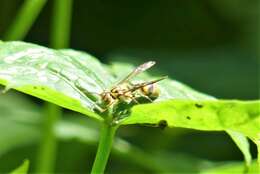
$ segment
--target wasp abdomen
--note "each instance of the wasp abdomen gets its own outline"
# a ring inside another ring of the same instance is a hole
[[[158,88],[155,84],[151,84],[149,85],[143,86],[141,89],[142,93],[148,97],[153,100],[159,97],[159,94],[160,92]]]

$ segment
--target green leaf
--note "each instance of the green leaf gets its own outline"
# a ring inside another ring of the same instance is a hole
[[[104,80],[108,75],[103,77],[102,74],[110,74],[103,69],[100,74],[96,73],[96,69],[100,71],[101,64],[95,60],[92,56],[86,54],[82,57],[78,56],[82,53],[69,50],[65,51],[57,51],[36,45],[22,42],[6,42],[1,44],[0,55],[0,84],[6,85],[9,88],[13,88],[17,90],[37,97],[75,111],[83,113],[94,118],[101,119],[99,116],[92,111],[94,106],[96,105],[95,101],[81,91],[78,86],[79,86],[93,93],[100,93],[105,88],[107,88],[107,84],[111,82],[112,76]]]
[[[112,74],[119,74],[123,76],[130,71],[131,67],[129,65],[115,64],[112,67],[112,73],[108,71],[106,66],[100,64],[94,57],[84,53],[71,50],[62,50],[58,51],[32,44],[21,42],[6,42],[1,44],[0,57],[0,82],[10,88],[14,88],[25,93],[30,94],[59,105],[82,113],[97,118],[101,118],[91,110],[97,105],[91,94],[88,95],[81,90],[86,90],[90,93],[99,93],[111,86],[114,80]],[[139,105],[133,108],[131,116],[122,122],[125,124],[145,123],[152,124],[158,124],[158,121],[165,120],[169,126],[188,127],[203,130],[236,130],[245,134],[253,138],[258,138],[259,126],[259,101],[254,101],[216,100],[212,97],[198,92],[179,82],[172,80],[165,80],[160,82],[161,94],[160,98],[151,104],[143,105]],[[137,78],[142,79],[152,78],[145,74]],[[200,116],[193,117],[197,114]]]
[[[233,131],[230,130],[226,132],[230,135],[230,136],[232,139],[236,144],[243,154],[243,155],[245,159],[245,166],[246,164],[245,168],[246,172],[248,170],[251,164],[252,160],[252,158],[250,152],[250,145],[247,139],[243,134]]]
[[[133,108],[130,116],[123,120],[122,124],[145,124],[149,123],[155,126],[160,126],[160,123],[164,122],[170,127],[180,127],[204,130],[226,131],[231,130],[235,131],[240,132],[249,137],[255,139],[259,139],[260,125],[260,113],[259,109],[260,101],[248,101],[226,100],[185,100],[175,99],[173,100],[169,100],[156,103],[138,105]]]
[[[130,72],[132,68],[126,64],[114,64],[109,67],[103,65],[93,57],[85,53],[72,50],[56,50],[50,49],[33,44],[21,42],[2,42],[0,52],[0,84],[6,85],[9,88],[13,88],[64,107],[98,119],[103,119],[94,112],[92,108],[97,107],[96,101],[101,99],[93,93],[100,93],[105,89],[109,89],[113,84],[115,75],[120,79]],[[122,124],[147,124],[156,126],[183,127],[201,130],[236,131],[253,139],[259,139],[260,125],[260,105],[259,101],[217,100],[210,96],[200,93],[181,83],[174,80],[167,79],[158,84],[161,90],[161,95],[154,103],[148,104],[138,105],[132,108],[130,116],[119,122]],[[152,77],[144,73],[133,80],[150,80]]]
[[[258,173],[257,164],[256,162],[252,162],[254,163],[252,164],[247,172],[245,172],[244,168],[244,164],[241,162],[228,162],[226,163],[221,165],[221,164],[216,167],[214,167],[204,170],[201,171],[200,174],[229,174],[229,173],[243,174],[247,173],[248,174],[256,174]]]
[[[22,163],[24,164],[22,164],[17,168],[10,173],[11,174],[27,174],[29,169],[29,160],[26,160]]]

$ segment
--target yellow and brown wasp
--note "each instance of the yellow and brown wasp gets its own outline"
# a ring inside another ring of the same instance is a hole
[[[138,97],[142,97],[150,101],[151,102],[157,98],[159,98],[158,97],[160,93],[159,89],[155,83],[156,83],[166,78],[167,77],[162,77],[158,79],[152,81],[133,84],[129,80],[141,73],[152,67],[155,63],[154,61],[149,61],[145,63],[140,65],[136,68],[124,78],[117,83],[109,90],[104,90],[100,95],[102,102],[106,104],[106,108],[101,111],[102,112],[106,111],[108,108],[121,101],[128,103],[133,102],[138,103],[137,99]]]

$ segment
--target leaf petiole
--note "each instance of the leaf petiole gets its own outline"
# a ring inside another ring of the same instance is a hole
[[[114,138],[115,133],[118,127],[118,126],[113,125],[105,121],[101,123],[103,124],[102,125],[100,134],[100,138],[98,148],[95,159],[94,164],[93,163],[91,174],[104,173],[105,168],[107,163],[112,146]]]

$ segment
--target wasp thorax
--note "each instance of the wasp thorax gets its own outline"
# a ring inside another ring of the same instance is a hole
[[[111,90],[111,95],[112,95],[116,98],[121,95],[123,95],[123,91],[124,92],[122,88],[119,86],[116,87]]]
[[[119,85],[115,87],[111,90],[111,95],[115,98],[119,99],[120,101],[129,102],[133,96],[132,92],[130,90],[130,86],[127,84],[123,84]]]
[[[154,100],[159,97],[160,93],[160,91],[157,85],[153,84],[148,85],[144,86],[141,88],[141,92],[146,96],[153,100]]]
[[[111,90],[111,94],[116,98],[121,97],[119,96],[125,95],[125,92],[126,94],[129,89],[129,86],[125,84],[120,84],[122,85],[119,85],[115,87],[112,89]]]

